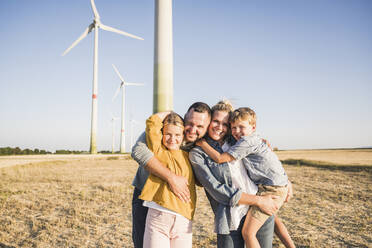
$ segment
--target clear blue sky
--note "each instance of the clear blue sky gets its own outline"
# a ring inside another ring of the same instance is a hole
[[[193,101],[203,101],[213,106],[222,97],[231,98],[236,107],[248,106],[254,109],[258,116],[258,131],[276,147],[283,149],[362,147],[372,145],[372,1],[366,0],[261,1],[175,0],[173,4],[174,66],[174,110],[183,115]],[[0,0],[0,7],[0,147],[6,146],[49,150],[64,149],[89,150],[93,62],[93,32],[65,56],[60,56],[94,19],[89,0],[35,0]],[[152,113],[153,73],[154,1],[95,0],[102,23],[142,37],[144,42],[100,30],[98,86],[98,121],[97,142],[98,150],[111,150],[111,112],[120,117],[120,97],[113,104],[111,99],[120,82],[110,65],[114,63],[127,81],[146,83],[145,87],[127,87],[126,112],[127,147],[130,141],[130,117],[144,124],[134,127],[135,137],[143,130],[145,119]],[[119,120],[116,124],[116,150],[119,145]]]

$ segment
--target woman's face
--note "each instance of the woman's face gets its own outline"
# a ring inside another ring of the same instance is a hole
[[[222,111],[215,111],[213,115],[211,121],[211,122],[208,128],[208,133],[209,137],[216,141],[221,142],[222,142],[224,138],[228,131],[228,120],[229,116],[228,112]]]

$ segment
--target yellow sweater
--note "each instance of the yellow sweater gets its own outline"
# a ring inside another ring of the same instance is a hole
[[[196,194],[195,181],[191,165],[189,161],[187,152],[180,150],[168,150],[162,143],[162,134],[161,129],[163,126],[161,119],[156,115],[152,115],[146,122],[146,141],[149,148],[154,154],[158,160],[170,170],[177,175],[184,176],[188,180],[191,197],[191,201],[187,203],[182,202],[170,189],[168,183],[157,177],[151,174],[148,178],[146,182],[139,198],[148,201],[152,201],[185,217],[192,220],[195,211],[196,201]]]

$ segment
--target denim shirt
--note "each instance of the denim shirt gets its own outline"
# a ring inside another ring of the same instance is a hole
[[[190,151],[189,156],[190,160],[193,167],[194,173],[199,182],[203,185],[206,192],[207,197],[210,202],[215,218],[214,222],[215,224],[215,232],[219,234],[229,234],[233,226],[231,216],[230,207],[237,205],[241,197],[242,190],[237,188],[233,188],[230,170],[227,163],[219,164],[215,162],[199,147],[195,147]],[[221,146],[215,141],[207,137],[206,140],[212,147],[221,153],[223,152]]]
[[[237,160],[243,159],[242,160],[248,172],[250,178],[253,180],[256,185],[260,184],[274,186],[284,186],[288,184],[288,178],[284,169],[280,161],[277,156],[268,146],[256,132],[248,136],[243,136],[228,150],[226,152],[233,156]]]

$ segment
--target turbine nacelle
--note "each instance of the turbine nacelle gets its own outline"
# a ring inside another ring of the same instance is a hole
[[[113,102],[117,96],[122,88],[124,88],[124,86],[142,86],[145,84],[139,83],[134,83],[126,82],[123,78],[118,70],[114,64],[112,64],[113,67],[115,71],[119,78],[120,78],[121,82],[112,99]]]
[[[103,24],[100,20],[100,17],[97,10],[93,0],[91,0],[92,10],[93,8],[94,18],[93,23],[90,24],[84,31],[77,40],[73,42],[71,46],[64,51],[62,55],[63,56],[66,54],[82,40],[95,28],[100,28],[104,30],[120,34],[124,36],[125,36],[141,40],[143,40],[143,38],[131,34],[117,29]]]

